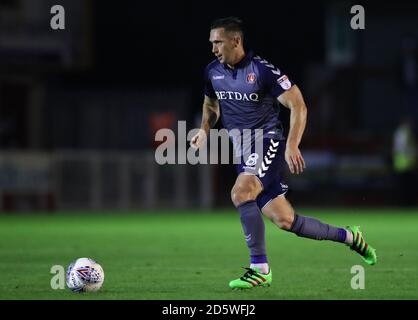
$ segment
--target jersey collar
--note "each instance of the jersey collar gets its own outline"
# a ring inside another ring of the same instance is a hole
[[[250,61],[253,57],[254,55],[252,51],[250,49],[246,54],[243,59],[241,59],[235,66],[234,64],[234,69],[242,68],[246,66]],[[224,64],[224,68],[227,69],[232,69],[226,64]]]

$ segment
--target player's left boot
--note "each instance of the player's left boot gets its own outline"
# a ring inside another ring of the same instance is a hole
[[[270,268],[268,274],[260,273],[257,268],[251,269],[253,268],[245,268],[247,271],[243,276],[237,279],[233,280],[228,284],[231,289],[250,289],[259,286],[270,286],[272,282],[272,272]]]
[[[353,233],[353,243],[350,247],[350,249],[355,251],[361,255],[363,259],[367,264],[372,265],[376,264],[377,260],[376,250],[368,244],[365,241],[362,233],[359,226],[350,226],[346,228]]]

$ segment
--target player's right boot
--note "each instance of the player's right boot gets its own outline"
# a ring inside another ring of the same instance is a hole
[[[247,271],[243,276],[237,279],[233,280],[228,284],[231,289],[250,289],[259,286],[270,286],[272,282],[272,272],[270,268],[268,274],[260,273],[258,269],[254,268],[255,269],[249,268],[245,268]]]
[[[376,264],[377,260],[376,250],[365,242],[364,238],[359,226],[350,226],[346,228],[353,233],[353,243],[350,247],[350,249],[355,251],[361,255],[363,259],[367,264],[372,265]]]

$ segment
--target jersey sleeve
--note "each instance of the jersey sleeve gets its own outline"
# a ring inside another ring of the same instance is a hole
[[[264,89],[264,91],[270,94],[275,98],[279,96],[284,92],[290,89],[294,84],[288,77],[286,74],[282,73],[282,71],[267,61],[260,58],[256,60],[259,70],[261,85]]]
[[[216,98],[216,95],[212,85],[212,83],[210,79],[209,71],[210,69],[208,65],[205,69],[204,76],[204,94],[209,97],[212,98]]]

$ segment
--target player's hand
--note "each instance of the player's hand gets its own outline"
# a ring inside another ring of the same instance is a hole
[[[206,141],[207,137],[207,136],[206,132],[202,129],[199,129],[199,132],[195,135],[192,138],[190,142],[190,146],[195,149],[198,149],[203,146]]]
[[[299,149],[297,146],[291,146],[287,145],[286,148],[285,155],[285,159],[287,163],[292,174],[297,173],[295,174],[299,174],[303,172],[303,170],[306,166],[305,167],[305,162]]]

